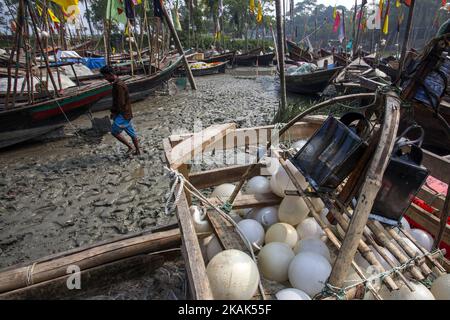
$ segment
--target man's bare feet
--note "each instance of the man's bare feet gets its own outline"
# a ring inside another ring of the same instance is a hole
[[[133,148],[128,148],[127,153],[126,151],[126,155],[129,155],[133,152]]]
[[[135,150],[136,151],[132,154],[135,155],[140,155],[141,153],[139,149]]]

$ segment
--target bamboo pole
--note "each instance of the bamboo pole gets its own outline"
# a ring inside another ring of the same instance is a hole
[[[353,56],[355,56],[357,52],[359,44],[360,33],[360,29],[359,27],[361,23],[362,16],[362,12],[364,8],[365,4],[366,3],[362,2],[360,10],[361,13],[358,18],[358,22],[357,26],[356,37],[355,43],[353,49]]]
[[[176,46],[179,53],[183,58],[182,58],[184,66],[186,70],[191,87],[194,90],[198,89],[197,88],[193,75],[183,49],[182,45],[180,41],[177,33],[164,5],[164,4],[160,7],[162,7],[162,11],[173,38]]]
[[[284,59],[285,53],[285,40],[284,27],[281,15],[281,9],[280,0],[276,0],[275,3],[276,14],[277,32],[278,56],[279,73],[280,83],[280,92],[281,96],[280,103],[281,112],[285,111],[287,106],[286,90],[285,69]]]
[[[20,60],[20,52],[22,45],[23,27],[25,22],[24,19],[24,12],[25,10],[23,0],[20,0],[19,3],[17,14],[18,14],[17,25],[18,38],[17,43],[16,61],[15,66],[14,77],[14,81],[12,101],[13,107],[15,106],[17,89],[17,84],[18,72]]]
[[[47,0],[44,0],[44,6],[43,11],[45,15],[44,21],[44,25],[45,25],[49,32],[51,45],[52,47],[53,55],[55,62],[56,66],[56,70],[59,88],[59,90],[62,90],[62,84],[61,77],[58,66],[57,65],[57,60],[56,49],[53,36],[53,32],[49,26],[48,17],[47,4]],[[46,41],[46,48],[47,46],[47,38]]]
[[[396,94],[392,92],[388,92],[383,100],[386,99],[385,104],[385,114],[379,144],[372,159],[368,168],[367,178],[362,187],[356,208],[349,226],[348,231],[344,240],[342,246],[332,270],[329,281],[332,286],[341,287],[344,283],[346,274],[355,254],[372,207],[376,196],[381,186],[381,181],[394,145],[399,123],[400,113],[400,102]]]
[[[5,100],[5,109],[8,109],[9,105],[9,101],[11,92],[11,79],[12,81],[11,68],[13,63],[15,50],[19,49],[18,48],[17,41],[18,43],[18,32],[14,32],[14,39],[13,44],[10,55],[7,68],[8,77],[7,84],[7,90]],[[13,19],[16,24],[16,29],[18,25],[17,20],[17,19]]]
[[[411,31],[414,13],[415,4],[415,0],[411,0],[408,17],[406,30],[405,33],[403,41],[402,51],[400,59],[399,67],[397,77],[397,82],[400,80],[405,61],[407,49]]]

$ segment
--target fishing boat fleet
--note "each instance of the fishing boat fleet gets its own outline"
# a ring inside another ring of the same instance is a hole
[[[0,108],[0,149],[50,132],[85,113],[108,109],[111,104],[111,85],[100,78],[97,68],[106,63],[112,65],[128,86],[132,103],[144,99],[173,77],[187,77],[195,89],[194,77],[221,74],[236,66],[251,67],[272,66],[277,69],[281,90],[303,95],[320,95],[330,86],[334,87],[335,96],[303,110],[285,124],[240,128],[234,123],[215,124],[199,132],[171,135],[162,141],[171,186],[165,214],[176,214],[178,223],[46,258],[0,272],[0,299],[34,298],[48,293],[67,298],[72,293],[63,286],[68,276],[63,268],[76,263],[88,279],[101,278],[102,271],[123,272],[131,267],[138,268],[156,267],[181,255],[186,265],[190,299],[252,300],[326,300],[349,299],[382,300],[450,300],[450,99],[446,94],[450,76],[450,33],[437,34],[421,51],[405,50],[401,56],[381,57],[376,53],[364,52],[355,42],[353,52],[306,48],[284,38],[280,23],[274,51],[259,47],[244,53],[238,51],[208,52],[184,51],[171,21],[167,18],[167,26],[178,50],[151,45],[146,49],[115,54],[56,47],[36,32],[37,51],[30,52],[30,46],[20,46],[22,34],[28,32],[28,26],[18,29],[15,48],[0,55],[0,61],[8,61]],[[247,158],[245,163],[214,162],[215,167],[194,171],[192,154],[210,156],[233,154],[234,159]],[[26,1],[19,1],[19,12],[35,14]],[[280,3],[276,1],[277,22],[280,22]],[[30,282],[30,275],[36,267],[40,273]],[[411,17],[415,5],[413,0],[409,8]],[[37,31],[36,21],[31,18],[31,26]]]

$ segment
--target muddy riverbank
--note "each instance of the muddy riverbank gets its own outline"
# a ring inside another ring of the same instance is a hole
[[[114,237],[120,235],[143,230],[156,226],[174,222],[174,217],[165,217],[163,207],[169,183],[164,171],[162,139],[171,134],[192,131],[194,121],[201,120],[203,128],[215,123],[235,122],[240,127],[261,125],[271,123],[277,108],[278,84],[271,72],[245,73],[241,72],[197,78],[198,91],[182,90],[172,82],[169,86],[169,94],[151,97],[133,105],[134,123],[139,134],[143,152],[142,156],[126,157],[123,148],[111,135],[93,136],[88,128],[92,125],[86,116],[79,118],[71,125],[66,126],[65,131],[73,136],[51,141],[20,145],[1,152],[0,195],[0,268]],[[98,118],[108,116],[107,111],[94,114]],[[176,262],[166,268],[177,266]],[[74,127],[80,131],[75,135]],[[148,298],[153,296],[139,296]]]

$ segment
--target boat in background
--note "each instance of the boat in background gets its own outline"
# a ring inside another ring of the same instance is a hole
[[[286,74],[286,90],[293,93],[304,94],[317,94],[322,92],[328,86],[330,82],[333,78],[343,67],[334,67],[336,68],[325,69],[319,69],[315,71],[303,74]]]

